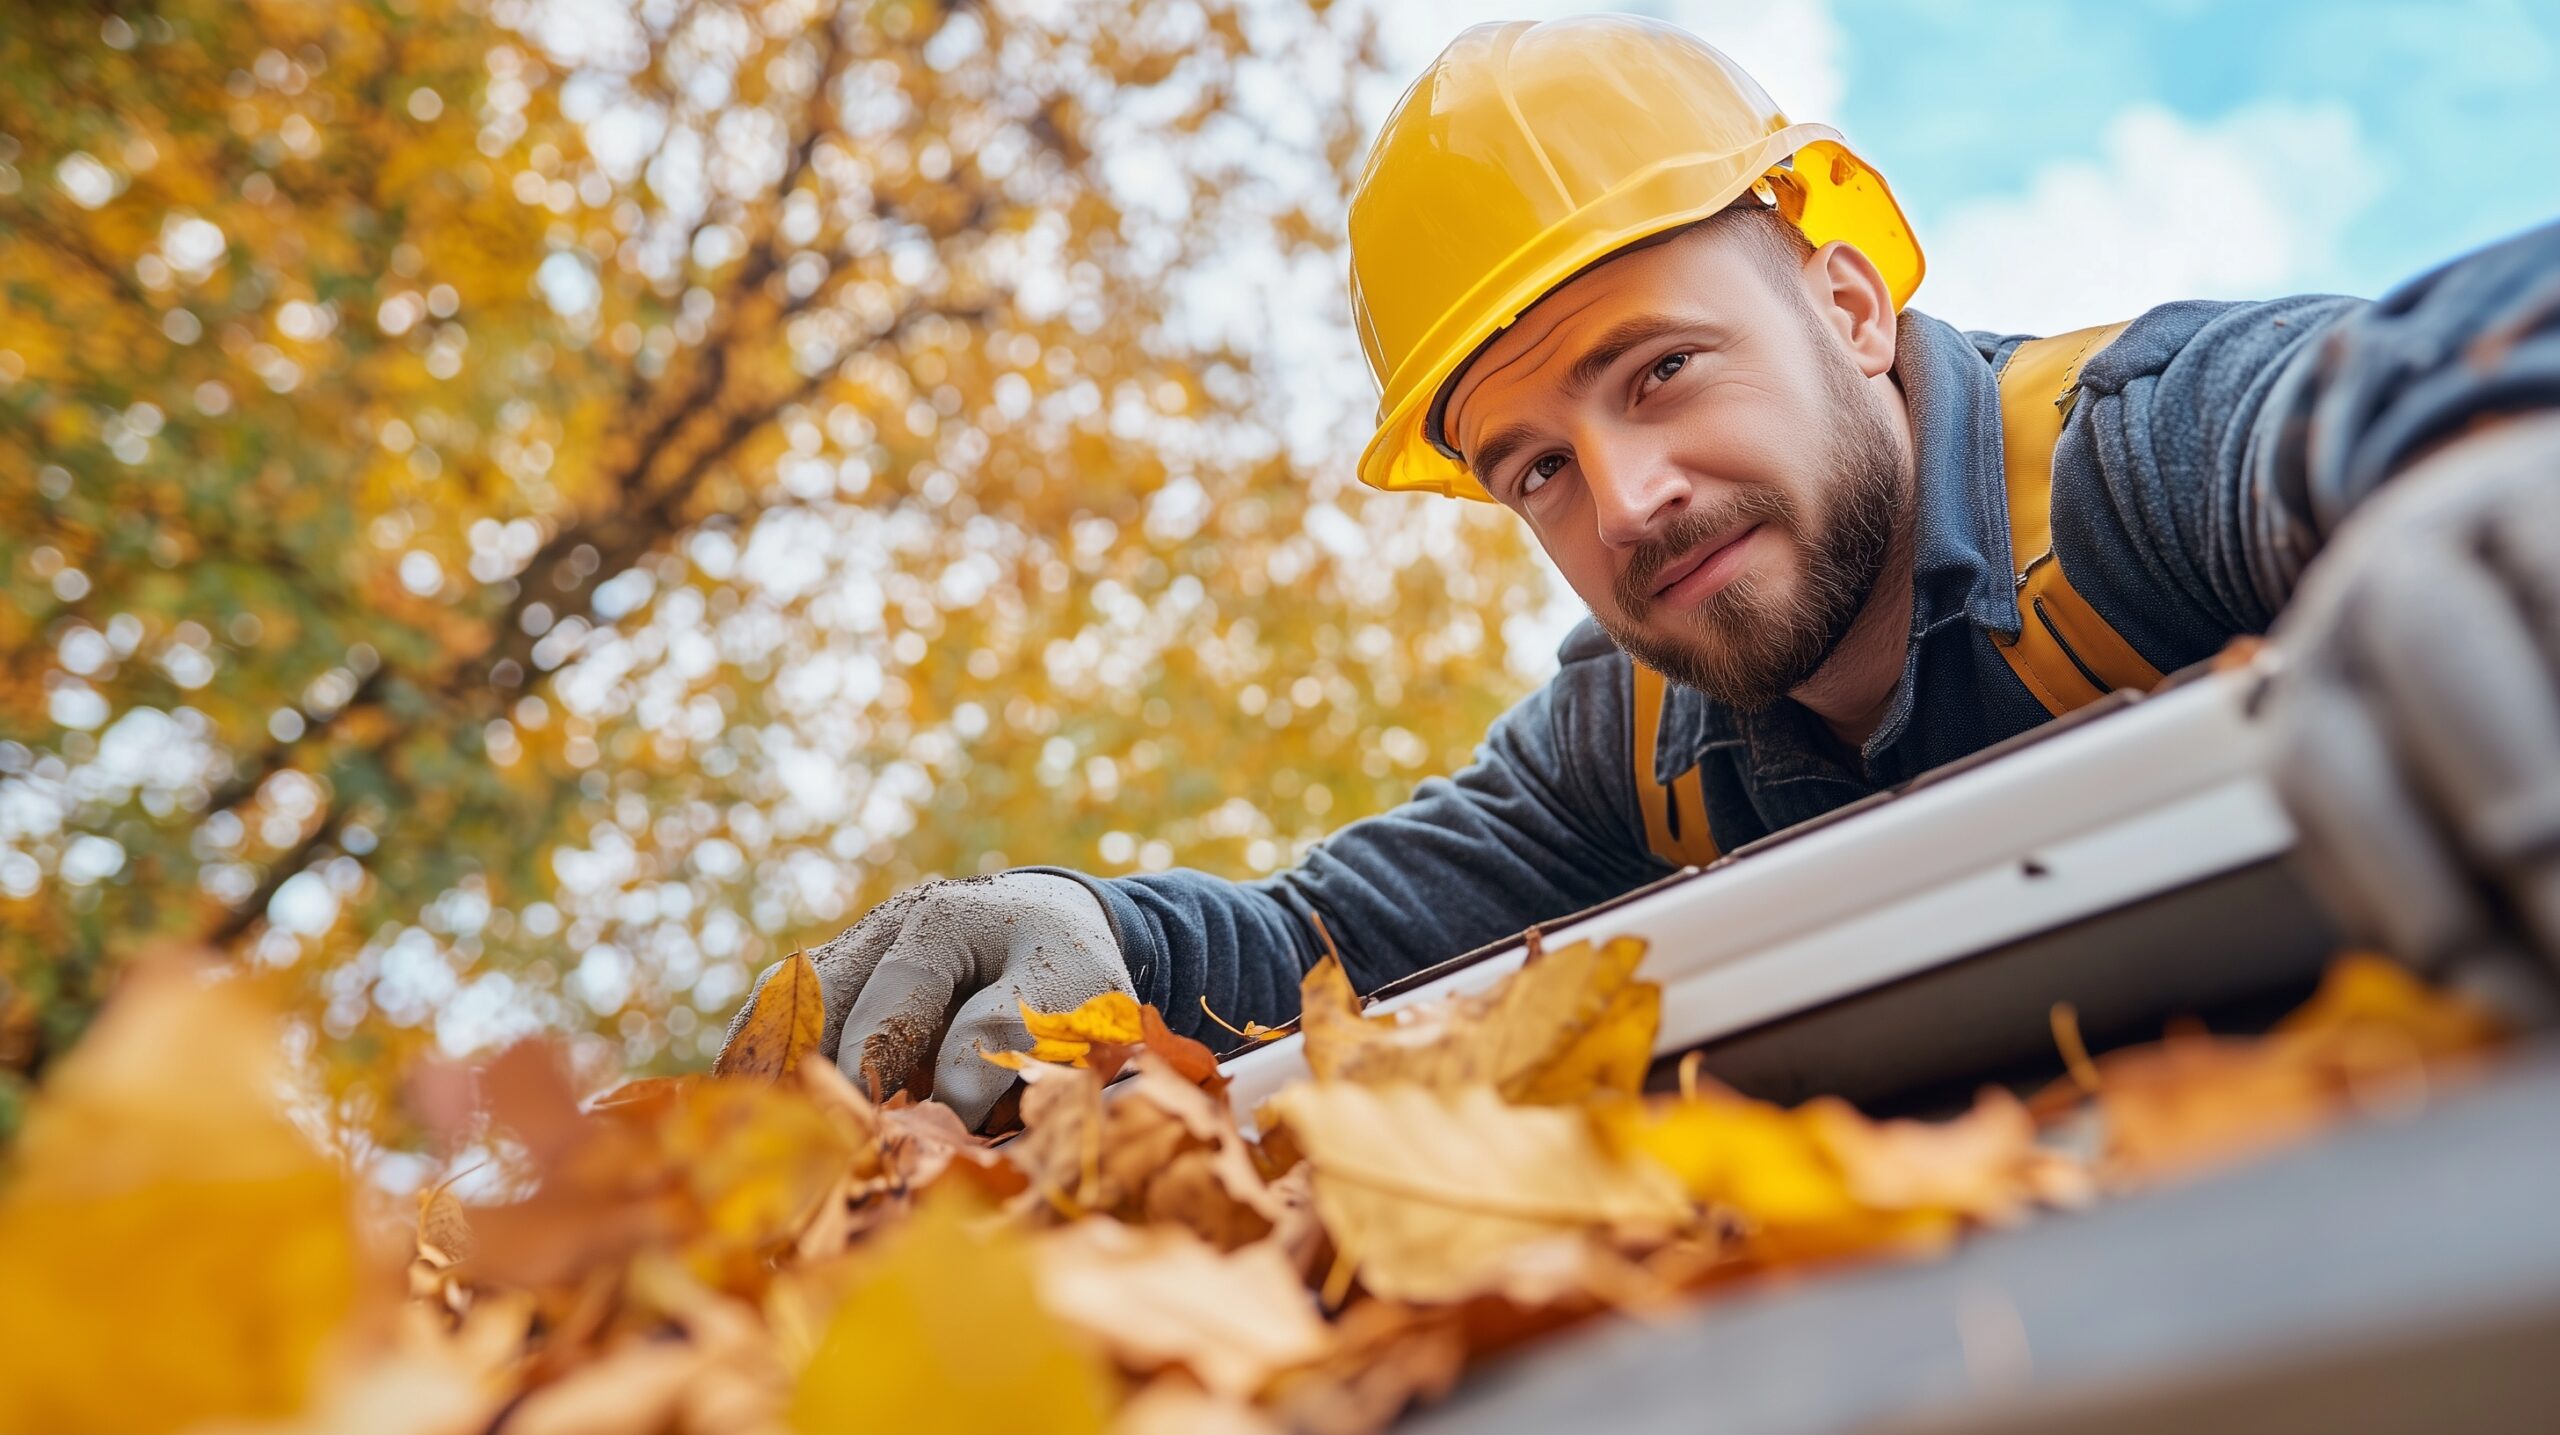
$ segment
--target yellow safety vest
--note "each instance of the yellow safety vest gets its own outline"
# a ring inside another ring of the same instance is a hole
[[[2022,627],[2019,638],[1994,643],[2029,692],[2056,717],[2121,688],[2149,690],[2162,676],[2108,624],[2070,584],[2051,548],[2051,492],[2054,449],[2075,400],[2081,366],[2128,327],[2123,322],[2026,342],[2014,350],[1998,376],[2012,558]],[[1666,785],[1656,778],[1656,755],[1666,680],[1640,662],[1634,666],[1632,756],[1634,780],[1650,850],[1673,866],[1704,866],[1720,856],[1705,810],[1701,769],[1694,765]]]

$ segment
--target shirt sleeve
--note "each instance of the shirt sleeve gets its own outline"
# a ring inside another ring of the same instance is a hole
[[[1177,1031],[1214,1034],[1201,1000],[1228,1022],[1277,1024],[1298,1013],[1298,981],[1322,950],[1311,919],[1321,912],[1357,989],[1365,992],[1426,966],[1613,897],[1668,871],[1645,847],[1629,769],[1631,665],[1613,649],[1576,655],[1571,643],[1558,676],[1497,719],[1470,765],[1452,777],[1426,779],[1405,804],[1332,833],[1291,870],[1255,882],[1233,882],[1192,870],[1110,879],[1082,876],[1109,912],[1141,999],[1157,1006]]]
[[[2491,416],[2560,404],[2560,225],[2555,223],[2453,261],[2372,303],[2329,295],[2249,303],[2177,303],[2149,311],[2089,363],[2055,457],[2054,535],[2057,556],[2079,589],[2121,635],[2165,671],[2206,657],[2236,634],[2264,632],[2337,527],[2378,484],[2432,446]]]

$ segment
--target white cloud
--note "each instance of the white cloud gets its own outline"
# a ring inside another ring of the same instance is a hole
[[[2343,106],[2268,103],[2250,106],[2200,126],[2148,102],[2128,107],[2109,121],[2100,158],[2057,160],[2038,173],[2024,193],[1987,198],[1958,207],[1945,222],[1920,227],[1930,266],[1917,306],[1960,327],[2047,333],[2129,317],[2155,304],[2181,299],[2270,297],[2319,286],[2335,266],[2335,250],[2348,225],[2379,195],[2379,167]]]
[[[1841,61],[1844,36],[1827,0],[1777,0],[1773,3],[1752,3],[1748,0],[1673,0],[1659,7],[1662,17],[1701,36],[1747,70],[1793,120],[1838,124],[1845,84]]]

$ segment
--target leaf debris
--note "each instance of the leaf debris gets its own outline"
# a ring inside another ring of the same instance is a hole
[[[2031,1103],[1993,1087],[1953,1121],[1873,1121],[1833,1098],[1787,1110],[1724,1090],[1684,1061],[1676,1091],[1641,1090],[1660,995],[1636,977],[1640,943],[1559,946],[1487,990],[1427,1007],[1365,1014],[1331,958],[1306,979],[1309,1080],[1281,1091],[1244,1136],[1209,1051],[1126,997],[1031,1018],[1054,1059],[1023,1055],[1022,1134],[996,1147],[937,1104],[870,1098],[822,1059],[796,1010],[747,1056],[705,1076],[637,1081],[582,1104],[558,1049],[523,1043],[465,1079],[425,1072],[419,1113],[457,1158],[410,1203],[407,1268],[367,1233],[380,1209],[281,1109],[274,1022],[252,983],[178,971],[138,977],[39,1100],[0,1206],[0,1424],[10,1428],[353,1430],[401,1435],[819,1431],[845,1428],[1361,1434],[1446,1391],[1467,1365],[1600,1311],[1694,1299],[1741,1275],[1813,1262],[1941,1250],[1967,1233],[2190,1171],[2366,1110],[2398,1110],[2478,1068],[2504,1037],[2494,1020],[2375,957],[2342,958],[2312,1001],[2260,1038],[2180,1033],[2159,1044],[2089,1055]],[[2057,1127],[2096,1125],[2085,1159],[2055,1140]]]

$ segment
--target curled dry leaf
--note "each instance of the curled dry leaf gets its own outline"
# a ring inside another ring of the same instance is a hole
[[[1411,1082],[1442,1090],[1485,1085],[1516,1104],[1568,1104],[1603,1092],[1634,1093],[1649,1065],[1660,1014],[1659,986],[1633,979],[1647,945],[1640,938],[1622,937],[1598,946],[1586,941],[1546,951],[1491,988],[1433,1005],[1375,1016],[1364,1015],[1339,962],[1328,956],[1311,969],[1302,984],[1303,1026],[1308,1067],[1321,1079],[1367,1083]]]
[[[1133,1077],[1105,1099],[1099,1072],[1037,1063],[1025,1064],[1024,1131],[1006,1150],[1055,1213],[1071,1217],[1106,1213],[1127,1220],[1175,1220],[1224,1249],[1267,1235],[1280,1211],[1224,1103],[1184,1077],[1173,1061],[1139,1047]]]
[[[1668,1171],[1611,1150],[1584,1109],[1511,1107],[1487,1086],[1443,1092],[1407,1083],[1370,1087],[1341,1082],[1313,1082],[1283,1090],[1268,1107],[1288,1127],[1313,1168],[1315,1206],[1335,1244],[1372,1292],[1390,1299],[1445,1302],[1503,1288],[1521,1248],[1548,1241],[1658,1242],[1688,1223],[1693,1211]]]
[[[452,1192],[452,1178],[420,1191],[418,1199],[416,1244],[419,1256],[441,1266],[450,1266],[468,1258],[471,1248],[471,1231],[462,1203]]]
[[[1033,1248],[1042,1300],[1055,1315],[1079,1327],[1134,1373],[1152,1373],[1170,1365],[1181,1365],[1213,1395],[1247,1398],[1280,1372],[1319,1359],[1329,1349],[1329,1332],[1303,1282],[1280,1250],[1260,1245],[1223,1253],[1178,1226],[1132,1227],[1110,1219],[1083,1221],[1042,1236]]]
[[[814,966],[804,952],[793,952],[754,995],[746,1021],[723,1048],[713,1064],[713,1075],[775,1079],[792,1073],[806,1054],[820,1046],[825,1020],[823,988]]]

